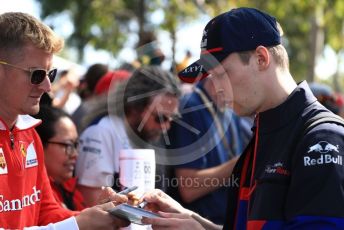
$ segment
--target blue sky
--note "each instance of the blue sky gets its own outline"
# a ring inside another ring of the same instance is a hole
[[[29,13],[33,15],[34,16],[39,17],[39,10],[36,4],[35,5],[33,0],[15,0],[7,1],[1,0],[2,4],[0,6],[0,13],[12,11],[16,11]]]

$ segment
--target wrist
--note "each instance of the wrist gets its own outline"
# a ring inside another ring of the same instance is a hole
[[[85,221],[85,219],[83,217],[82,213],[88,209],[90,208],[88,208],[83,211],[83,212],[76,216],[75,217],[79,230],[88,230],[87,221]]]

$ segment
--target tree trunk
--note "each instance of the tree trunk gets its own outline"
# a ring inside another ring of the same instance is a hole
[[[176,71],[176,62],[175,58],[176,52],[176,29],[174,28],[172,28],[170,32],[170,34],[172,42],[172,66],[171,70],[172,69],[175,74]]]
[[[336,54],[337,59],[337,63],[336,72],[333,77],[333,84],[335,92],[340,93],[342,92],[341,86],[341,82],[339,81],[340,75],[340,70],[341,58],[343,54],[342,49],[344,46],[344,23],[343,21],[340,37],[340,48],[338,52],[337,50],[337,56]]]
[[[310,58],[309,69],[307,79],[308,82],[313,82],[315,78],[315,67],[317,59],[322,51],[323,49],[324,39],[323,18],[323,8],[320,6],[318,6],[315,11],[314,13],[314,17],[312,19],[311,37],[309,38],[311,39],[310,46],[311,44],[310,51]]]
[[[340,57],[341,53],[339,51],[336,56],[337,56],[337,63],[336,72],[333,76],[333,84],[335,92],[341,92],[340,81],[339,83],[340,71]]]
[[[83,63],[84,59],[84,47],[86,47],[82,44],[79,45],[77,45],[77,46],[78,62],[81,63]]]
[[[142,40],[144,39],[145,35],[145,23],[146,23],[145,19],[146,9],[145,4],[145,0],[139,0],[139,2],[137,12],[138,17],[139,31],[138,36],[139,34],[139,43],[137,44],[142,44]]]

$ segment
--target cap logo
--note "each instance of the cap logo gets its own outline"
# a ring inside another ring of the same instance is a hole
[[[183,73],[190,73],[197,72],[201,72],[203,68],[203,65],[198,65],[200,66],[189,66],[188,68],[184,69]]]
[[[207,32],[205,29],[203,32],[203,35],[201,43],[201,48],[206,48],[207,46]]]

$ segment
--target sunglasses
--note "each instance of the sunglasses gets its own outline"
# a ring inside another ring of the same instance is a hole
[[[164,114],[160,114],[160,113],[155,115],[154,120],[157,123],[161,123],[172,122],[174,120],[181,118],[181,115],[179,114],[173,114],[169,116],[168,116]]]
[[[78,149],[79,143],[78,141],[69,143],[53,141],[47,141],[47,143],[51,144],[55,144],[63,146],[65,148],[65,152],[67,156],[71,156],[74,152],[75,151]]]
[[[44,80],[47,75],[51,83],[53,82],[55,78],[57,73],[57,69],[56,68],[50,69],[52,70],[47,71],[43,69],[33,68],[26,69],[15,65],[10,64],[4,61],[0,61],[0,64],[8,66],[22,70],[30,74],[30,80],[31,84],[36,85],[37,85],[41,84]]]

